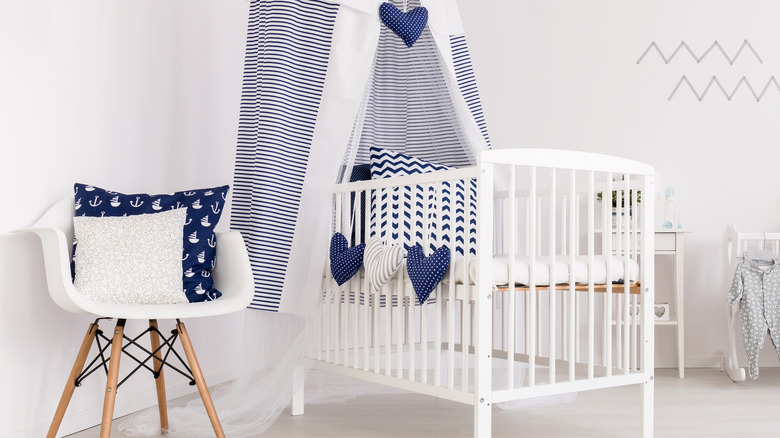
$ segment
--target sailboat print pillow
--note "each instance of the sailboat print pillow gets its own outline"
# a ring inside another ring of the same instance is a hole
[[[222,294],[214,287],[211,273],[215,265],[216,249],[216,237],[213,231],[220,218],[225,202],[229,186],[178,192],[158,195],[142,194],[124,194],[103,189],[93,186],[78,183],[74,185],[75,216],[100,217],[127,216],[152,213],[187,207],[186,219],[183,230],[182,270],[183,290],[189,302],[199,302],[217,299]],[[74,257],[78,257],[77,248],[74,244]]]

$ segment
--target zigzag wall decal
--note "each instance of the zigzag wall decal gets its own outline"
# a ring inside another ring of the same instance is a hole
[[[771,76],[759,94],[744,76],[740,79],[730,94],[728,93],[716,76],[712,77],[700,95],[687,77],[683,75],[668,98],[668,102],[675,96],[678,90],[683,83],[687,84],[690,89],[699,101],[702,101],[712,87],[713,84],[717,85],[718,89],[721,91],[728,101],[730,102],[743,83],[746,86],[757,102],[760,102],[771,85],[774,84],[775,88],[780,92],[780,85],[774,76]]]
[[[763,64],[763,60],[746,38],[733,57],[729,57],[726,52],[717,40],[704,51],[701,56],[697,56],[684,40],[680,43],[674,51],[667,58],[658,46],[653,40],[648,47],[638,59],[635,63],[640,64],[647,54],[654,48],[667,66],[680,51],[683,47],[698,64],[714,49],[717,48],[731,66],[735,62],[746,47],[751,51],[759,63]]]

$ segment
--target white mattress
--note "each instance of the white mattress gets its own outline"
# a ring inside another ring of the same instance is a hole
[[[593,284],[607,284],[607,260],[611,257],[612,264],[610,282],[623,282],[625,259],[617,256],[595,256],[593,266],[589,269],[588,256],[576,256],[574,266],[574,279],[576,284],[589,284],[589,275],[593,275]],[[504,255],[493,256],[492,262],[493,282],[494,286],[506,286],[509,281],[509,257]],[[530,284],[529,273],[530,258],[526,257],[515,257],[514,275],[515,285],[526,286]],[[550,257],[536,257],[535,281],[536,285],[550,285]],[[564,284],[570,282],[570,268],[569,257],[560,256],[555,258],[555,284]],[[449,267],[454,270],[454,276],[456,284],[463,284],[464,272],[464,256],[457,256],[454,266]],[[476,257],[469,257],[468,265],[468,284],[476,284]],[[633,259],[628,259],[629,269],[629,283],[638,282],[639,266]],[[357,275],[362,283],[365,276],[365,269],[361,268]],[[451,277],[449,268],[443,279],[443,283],[449,283]],[[397,273],[390,282],[389,287],[393,288],[399,277]],[[400,269],[406,272],[406,258]],[[405,281],[409,283],[408,276],[404,275]]]
[[[607,284],[607,261],[611,257],[611,275],[610,282],[624,281],[625,263],[625,258],[614,256],[595,256],[593,265],[589,267],[588,256],[576,256],[573,269],[575,283],[588,284],[592,275],[594,284]],[[493,256],[492,268],[494,285],[503,286],[509,284],[509,257],[505,255]],[[516,285],[530,285],[529,257],[516,257],[514,263],[514,281]],[[535,285],[549,285],[551,259],[547,257],[537,257],[535,261]],[[555,284],[569,283],[571,270],[569,257],[560,256],[555,258]],[[454,267],[456,284],[463,284],[464,258],[459,256],[456,259]],[[638,280],[639,268],[637,263],[633,259],[628,259],[629,282],[634,283]],[[469,284],[476,284],[476,259],[470,256],[468,270]],[[444,278],[445,282],[451,278],[448,271]]]

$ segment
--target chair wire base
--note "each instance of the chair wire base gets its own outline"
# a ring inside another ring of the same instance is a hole
[[[134,374],[143,368],[152,373],[155,379],[159,378],[163,366],[167,366],[187,378],[191,387],[196,385],[192,371],[185,361],[174,347],[179,335],[176,329],[172,330],[170,336],[166,337],[154,326],[150,325],[147,329],[134,338],[123,335],[126,344],[122,346],[122,353],[134,360],[138,365],[132,370],[117,384],[117,389]],[[111,360],[105,353],[111,349],[113,340],[105,335],[99,327],[99,322],[104,319],[109,320],[114,318],[97,318],[94,324],[97,328],[95,339],[98,351],[90,362],[75,379],[75,386],[80,387],[85,378],[102,368],[108,376],[108,366]],[[156,349],[150,350],[137,342],[138,340],[152,332],[156,332],[162,342]],[[147,356],[142,361],[128,349],[135,347]],[[147,363],[155,359],[159,362],[153,367]],[[177,361],[173,363],[169,360],[171,352]],[[119,319],[118,324],[124,325],[125,320]]]

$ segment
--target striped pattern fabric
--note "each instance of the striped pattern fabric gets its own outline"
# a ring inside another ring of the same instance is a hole
[[[295,228],[303,183],[328,64],[332,35],[339,5],[317,0],[251,0],[242,92],[231,221],[231,227],[241,232],[248,246],[255,280],[255,296],[249,308],[278,311]]]
[[[475,77],[466,41],[465,35],[462,34],[450,36],[450,41],[457,83],[460,91],[465,100],[470,111],[482,134],[488,148],[490,148],[491,144],[484,115]]]
[[[370,235],[379,235],[382,241],[401,242],[406,250],[417,244],[423,245],[427,238],[431,252],[436,249],[437,236],[441,234],[443,244],[450,244],[450,218],[452,190],[449,182],[442,183],[441,196],[437,197],[434,187],[406,187],[382,191],[377,202],[373,196],[370,222],[374,228],[370,231]],[[431,172],[451,169],[451,167],[435,164],[403,154],[380,148],[371,148],[370,158],[372,178],[385,178]],[[475,254],[476,248],[476,180],[469,181],[469,243],[465,243],[465,210],[464,181],[456,181],[455,186],[455,240],[455,251],[463,256],[465,247],[469,247],[470,254]],[[442,219],[437,221],[437,210],[441,205]],[[425,217],[426,203],[429,217]]]
[[[356,151],[354,163],[369,163],[369,147],[380,147],[402,152],[429,161],[435,161],[447,166],[463,167],[475,164],[476,157],[467,141],[455,111],[455,105],[446,79],[448,71],[428,25],[424,29],[414,45],[409,47],[387,26],[381,25],[377,50],[364,101],[365,118],[362,131],[353,133],[351,148]],[[408,0],[407,11],[421,6],[419,0]],[[399,8],[404,8],[404,1],[397,0],[388,2]]]
[[[367,242],[364,253],[364,264],[366,275],[374,290],[380,290],[384,285],[388,283],[402,265],[404,256],[402,247],[398,245],[391,245],[385,246],[378,237],[373,237]]]

